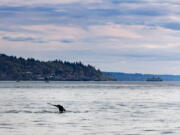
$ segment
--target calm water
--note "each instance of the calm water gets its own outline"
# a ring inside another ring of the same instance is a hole
[[[180,82],[158,82],[154,83],[148,82],[52,82],[48,83],[42,82],[0,82],[0,135],[164,135],[168,134],[173,135],[180,135]],[[57,108],[49,105],[46,103],[61,104],[66,108],[67,112],[59,115]]]

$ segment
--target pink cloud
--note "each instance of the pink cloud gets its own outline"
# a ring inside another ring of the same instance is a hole
[[[132,28],[131,30],[131,26],[127,26],[112,24],[108,25],[103,25],[97,26],[99,25],[94,26],[90,26],[89,29],[89,31],[93,33],[98,36],[104,36],[115,37],[130,38],[142,38],[142,37],[139,33],[135,32]]]

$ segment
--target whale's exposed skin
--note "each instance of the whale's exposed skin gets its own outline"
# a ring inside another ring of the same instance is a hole
[[[49,104],[58,108],[60,113],[62,113],[66,111],[64,107],[61,105],[56,105],[48,103]]]

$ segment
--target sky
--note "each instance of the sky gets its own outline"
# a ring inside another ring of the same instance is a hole
[[[59,59],[65,61],[75,62],[80,61],[85,64],[91,64],[102,71],[115,72],[138,73],[169,74],[180,74],[180,0],[0,0],[0,53],[26,58],[30,57],[41,60],[52,60]]]

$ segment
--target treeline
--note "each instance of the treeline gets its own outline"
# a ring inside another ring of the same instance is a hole
[[[43,61],[36,60],[32,58],[25,59],[20,57],[21,58],[19,58],[12,56],[8,56],[4,54],[0,54],[0,80],[28,80],[43,80],[47,81],[51,80],[58,81],[100,81],[115,80],[112,76],[104,74],[99,70],[96,70],[93,66],[89,65],[84,65],[80,62],[70,63],[70,62],[58,60],[45,62]]]

